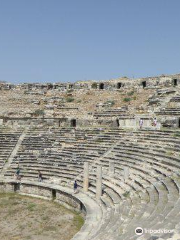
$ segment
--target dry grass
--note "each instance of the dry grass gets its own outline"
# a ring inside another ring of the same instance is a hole
[[[34,198],[32,198],[15,194],[8,194],[0,193],[0,239],[7,240],[24,240],[28,239],[33,240],[57,240],[68,240],[72,238],[75,233],[79,231],[84,222],[83,218],[75,212],[68,210],[56,203]]]

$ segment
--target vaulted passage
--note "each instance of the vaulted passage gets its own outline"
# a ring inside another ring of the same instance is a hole
[[[120,89],[122,87],[122,83],[118,82],[120,83],[117,83],[117,89]]]
[[[120,126],[119,121],[119,119],[116,119],[116,126],[119,127]]]
[[[53,200],[56,199],[56,190],[54,189],[52,189],[52,198]]]
[[[147,87],[146,86],[146,81],[143,81],[142,84],[143,88]]]
[[[99,85],[99,89],[104,89],[104,83],[102,83]]]
[[[177,79],[173,79],[173,85],[176,86],[177,86]]]
[[[76,119],[72,119],[71,122],[71,127],[76,127]]]
[[[48,85],[48,90],[49,90],[53,89],[53,85],[51,84]]]

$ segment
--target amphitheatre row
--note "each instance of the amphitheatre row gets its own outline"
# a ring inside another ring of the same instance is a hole
[[[107,81],[84,81],[73,83],[21,84],[15,85],[4,82],[0,82],[0,192],[24,195],[50,200],[77,212],[84,218],[84,226],[71,238],[75,240],[125,240],[136,239],[145,240],[180,239],[180,137],[180,74],[165,76],[139,79],[118,78]],[[74,191],[73,187],[76,179],[78,186],[78,192]],[[40,171],[42,179],[38,178]]]

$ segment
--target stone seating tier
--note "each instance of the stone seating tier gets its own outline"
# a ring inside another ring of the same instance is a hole
[[[175,229],[175,234],[180,234],[179,223],[180,207],[180,176],[179,172],[180,166],[179,154],[180,150],[179,144],[180,140],[175,131],[157,131],[155,130],[127,131],[116,129],[106,130],[100,131],[94,138],[85,139],[81,142],[77,142],[68,147],[53,146],[54,141],[59,141],[60,137],[54,132],[53,139],[45,138],[42,144],[38,143],[44,138],[33,137],[35,134],[33,130],[29,131],[5,175],[7,177],[12,177],[18,164],[20,165],[23,179],[29,179],[33,182],[37,177],[37,170],[41,170],[45,182],[51,182],[53,177],[61,180],[62,184],[72,187],[74,179],[77,179],[81,190],[83,186],[83,168],[84,162],[89,162],[90,166],[89,179],[90,183],[87,195],[96,201],[96,168],[98,165],[103,167],[103,194],[99,202],[102,212],[102,219],[97,232],[91,236],[93,240],[104,240],[147,239],[151,237],[149,234],[139,237],[134,235],[134,229],[139,226],[158,229],[160,228]],[[109,162],[114,163],[115,169],[115,173],[109,172]],[[129,169],[129,176],[125,179],[124,172],[125,167]],[[157,234],[156,239],[162,236]],[[41,129],[41,134],[45,134]]]

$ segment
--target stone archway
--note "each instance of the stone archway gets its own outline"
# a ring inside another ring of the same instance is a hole
[[[143,88],[147,87],[146,86],[146,81],[143,81],[142,84]]]
[[[77,124],[76,119],[71,119],[71,127],[76,127]]]
[[[99,89],[102,90],[104,89],[104,83],[100,83],[99,85]]]
[[[120,89],[122,87],[122,83],[120,82],[118,83],[117,84],[117,89]]]

